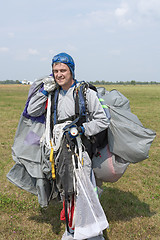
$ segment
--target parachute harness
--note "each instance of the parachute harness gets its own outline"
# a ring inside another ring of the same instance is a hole
[[[76,236],[80,235],[82,230],[84,231],[87,227],[83,227],[83,223],[77,214],[82,211],[82,208],[87,206],[87,210],[89,215],[88,223],[90,223],[90,216],[92,216],[92,222],[93,226],[97,225],[96,229],[92,227],[92,231],[95,229],[96,234],[91,232],[85,237],[95,236],[102,230],[106,228],[108,224],[99,202],[90,178],[86,175],[83,167],[84,165],[82,153],[82,146],[81,138],[79,134],[74,138],[70,138],[69,133],[71,126],[77,124],[80,118],[76,118],[73,122],[70,121],[59,124],[54,125],[53,132],[53,138],[51,138],[50,120],[51,108],[51,97],[49,97],[48,104],[46,122],[45,142],[47,147],[49,147],[50,151],[50,160],[52,168],[52,177],[57,188],[59,193],[64,196],[64,200],[63,204],[64,208],[61,213],[61,219],[65,220],[67,229],[69,233],[74,229],[74,234],[76,239],[81,239],[76,237]],[[81,203],[82,198],[86,204],[82,207]],[[89,229],[90,229],[90,225],[88,225],[89,228],[85,234],[87,234]],[[76,212],[74,210],[76,202]],[[88,193],[88,185],[90,189]],[[96,205],[94,205],[96,200]],[[82,217],[85,219],[85,216]],[[94,201],[91,200],[94,199]]]

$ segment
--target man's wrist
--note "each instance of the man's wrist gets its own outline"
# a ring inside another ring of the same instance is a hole
[[[78,132],[81,134],[82,134],[86,131],[85,130],[83,126],[79,126],[78,128]]]
[[[48,91],[44,90],[44,86],[38,91],[44,94],[46,96],[48,96]]]

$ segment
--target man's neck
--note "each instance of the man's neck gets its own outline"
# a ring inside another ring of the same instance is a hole
[[[60,87],[63,89],[61,90],[68,91],[68,89],[75,85],[75,81],[73,79],[72,81],[68,86],[64,86]]]

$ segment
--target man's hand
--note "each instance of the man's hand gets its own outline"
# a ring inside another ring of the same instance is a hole
[[[83,126],[79,126],[77,129],[80,135],[84,134],[85,130]]]
[[[48,92],[49,93],[55,90],[56,86],[56,84],[54,78],[51,76],[47,76],[49,77],[45,77],[43,80],[44,86],[44,90]]]

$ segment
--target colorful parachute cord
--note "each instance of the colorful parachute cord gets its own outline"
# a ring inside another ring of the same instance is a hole
[[[106,115],[108,118],[109,120],[111,117],[110,112],[108,106],[104,103],[104,99],[103,98],[99,98],[100,104],[101,102],[102,107],[104,110],[106,114]]]
[[[55,179],[56,178],[55,173],[54,159],[54,151],[53,146],[51,140],[50,142],[51,146],[50,159],[52,170],[52,178]]]

